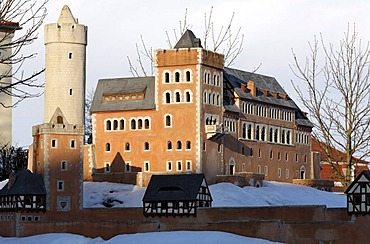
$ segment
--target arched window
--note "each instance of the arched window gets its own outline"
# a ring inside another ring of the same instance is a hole
[[[63,124],[63,117],[61,116],[57,116],[57,124]]]
[[[110,147],[110,143],[106,143],[105,147],[105,151],[108,152],[110,152],[111,148]]]
[[[175,82],[180,82],[180,73],[179,72],[175,72]]]
[[[272,142],[273,142],[273,130],[274,129],[270,128],[269,133],[269,141]]]
[[[114,120],[113,123],[113,130],[117,130],[118,128],[118,120]]]
[[[189,150],[191,149],[191,143],[192,142],[188,141],[186,143],[186,149]]]
[[[182,149],[182,145],[181,141],[177,141],[176,148],[177,150],[181,150]]]
[[[213,94],[212,104],[215,105],[216,103],[216,94]]]
[[[177,102],[181,102],[181,97],[180,92],[176,92],[175,95],[175,101]]]
[[[247,137],[248,139],[252,139],[252,125],[250,124],[248,124]]]
[[[256,140],[260,140],[260,130],[258,124],[256,127]]]
[[[204,91],[203,97],[204,101],[204,104],[207,104],[207,91]]]
[[[167,150],[172,150],[172,143],[173,142],[169,141],[167,143]]]
[[[170,81],[170,76],[169,72],[166,72],[165,75],[165,83],[169,83]]]
[[[287,135],[286,142],[288,144],[290,144],[290,139],[291,135],[290,137],[290,131],[287,131]]]
[[[209,84],[210,80],[210,73],[208,73],[207,76],[207,84]]]
[[[217,94],[216,101],[216,105],[219,106],[220,104],[220,98],[219,94]]]
[[[149,142],[145,142],[144,145],[144,150],[147,151],[149,150]]]
[[[262,125],[261,132],[261,140],[264,141],[265,141],[265,137],[266,131],[265,133],[266,128],[263,126]]]
[[[283,143],[284,145],[285,141],[285,130],[282,130],[281,139],[281,143]]]
[[[205,73],[204,76],[204,82],[206,85],[207,81],[207,73]]]
[[[191,102],[191,95],[189,91],[187,91],[185,95],[186,97],[186,102]]]
[[[191,76],[190,71],[186,71],[186,81],[189,82],[191,81]]]
[[[120,122],[120,130],[124,130],[125,128],[125,123],[124,119],[121,119]]]
[[[275,143],[278,143],[278,129],[275,129],[274,140]]]
[[[165,95],[165,102],[167,103],[171,103],[171,96],[170,92],[166,92]]]
[[[143,123],[142,119],[138,119],[138,129],[142,129],[143,127]]]
[[[171,115],[166,115],[165,118],[165,126],[167,127],[171,127],[172,125],[172,120]]]
[[[130,151],[130,143],[127,142],[125,145],[125,151]]]
[[[270,150],[270,159],[273,159],[273,152],[274,151]]]
[[[150,127],[150,120],[149,119],[145,119],[144,121],[145,127],[145,129],[149,129]]]
[[[136,121],[137,120],[133,119],[131,121],[131,130],[136,130]]]
[[[108,120],[106,122],[106,130],[111,130],[111,122],[112,121]]]

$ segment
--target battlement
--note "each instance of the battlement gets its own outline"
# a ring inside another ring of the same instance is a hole
[[[62,124],[45,123],[43,124],[37,125],[32,127],[32,134],[33,136],[41,134],[64,134],[83,135],[84,133],[84,125]]]

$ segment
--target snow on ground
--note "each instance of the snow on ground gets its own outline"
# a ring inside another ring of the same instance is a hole
[[[241,188],[230,183],[220,183],[209,186],[213,200],[212,207],[219,207],[267,206],[305,205],[325,205],[330,208],[337,207],[346,208],[346,196],[322,191],[309,187],[286,183],[274,182],[264,182],[264,187],[257,188],[253,187],[245,187]],[[101,182],[84,182],[84,208],[98,208],[106,206],[117,207],[142,207],[142,201],[146,188],[124,184]]]
[[[105,241],[101,238],[97,238],[93,239],[78,235],[70,234],[55,234],[57,233],[49,234],[37,235],[29,237],[19,238],[4,238],[0,237],[0,243],[13,244],[28,244],[32,243],[43,244],[63,244],[67,243],[80,244],[119,244],[123,243],[128,244],[144,243],[159,244],[170,244],[174,243],[179,244],[197,243],[208,244],[223,244],[227,243],[240,244],[249,244],[247,243],[259,244],[278,243],[261,239],[251,238],[228,233],[215,231],[175,231],[173,232],[156,232],[132,234],[125,234],[116,236],[109,240]]]

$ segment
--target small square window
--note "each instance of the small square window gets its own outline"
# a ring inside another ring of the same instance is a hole
[[[72,53],[69,53],[68,56],[69,59],[72,59]]]
[[[66,161],[64,160],[62,161],[61,162],[61,171],[66,171],[68,166]]]
[[[26,216],[21,216],[21,221],[24,221],[22,222],[26,221]]]
[[[150,162],[148,161],[144,161],[144,172],[149,172],[150,170]]]
[[[27,221],[31,222],[32,220],[33,222],[33,217],[32,216],[28,216],[27,219]]]
[[[34,220],[35,222],[39,222],[40,221],[40,217],[38,216],[34,216]]]
[[[57,191],[64,191],[64,181],[57,181]]]

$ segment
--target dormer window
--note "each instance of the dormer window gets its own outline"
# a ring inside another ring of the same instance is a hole
[[[57,124],[63,124],[63,117],[61,116],[57,116]]]

